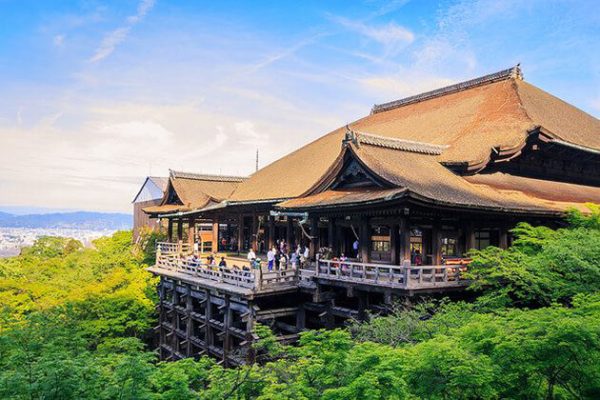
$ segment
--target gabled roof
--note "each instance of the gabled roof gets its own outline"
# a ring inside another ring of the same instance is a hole
[[[476,208],[485,210],[550,214],[560,213],[571,207],[581,208],[584,202],[600,202],[600,188],[566,183],[545,181],[508,175],[501,173],[463,177],[455,174],[439,163],[434,155],[368,144],[359,145],[355,142],[346,142],[336,165],[331,168],[331,173],[304,196],[278,203],[277,207],[282,209],[305,210],[316,208],[324,209],[345,206],[374,204],[408,198],[439,205],[466,208]],[[377,187],[350,189],[327,189],[341,169],[341,164],[348,164],[348,157],[353,157],[363,166],[385,183],[385,188]]]
[[[292,198],[304,195],[334,167],[340,154],[340,143],[344,140],[348,129],[358,134],[365,133],[371,146],[381,148],[380,153],[389,152],[388,139],[396,139],[400,150],[407,150],[411,142],[424,143],[436,149],[429,159],[437,164],[427,162],[434,169],[450,179],[458,178],[440,164],[462,163],[480,168],[488,163],[492,154],[518,152],[532,133],[542,131],[547,135],[566,144],[594,151],[600,151],[600,121],[592,116],[541,90],[523,81],[521,69],[514,68],[505,71],[380,106],[376,106],[371,114],[314,141],[258,171],[240,185],[229,199],[233,201],[249,201],[263,199]],[[397,172],[404,180],[418,167],[406,165],[407,169]],[[420,168],[417,172],[419,180],[425,180],[429,173]]]
[[[137,202],[139,197],[149,184],[155,186],[157,191],[160,191],[164,196],[167,186],[168,182],[168,178],[163,177],[147,176],[142,185],[135,196],[132,202],[133,203]],[[154,200],[149,198],[142,201],[150,200]],[[157,197],[153,199],[159,199],[162,197]]]
[[[160,214],[169,212],[188,211],[204,207],[212,203],[217,203],[228,198],[239,184],[246,179],[245,177],[217,175],[200,174],[170,170],[167,189],[159,206],[145,208],[144,212],[151,214]]]

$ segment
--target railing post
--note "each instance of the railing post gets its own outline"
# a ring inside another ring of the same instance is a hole
[[[404,260],[403,263],[403,274],[404,286],[408,289],[410,285],[409,281],[410,279],[410,261],[408,260]]]

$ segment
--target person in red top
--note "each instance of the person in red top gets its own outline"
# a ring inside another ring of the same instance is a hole
[[[420,266],[421,266],[423,261],[422,260],[422,255],[421,255],[419,250],[416,250],[414,260],[415,265]]]

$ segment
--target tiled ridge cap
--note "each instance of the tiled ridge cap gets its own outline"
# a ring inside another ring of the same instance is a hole
[[[245,177],[224,175],[206,174],[201,174],[179,171],[170,170],[170,178],[177,178],[190,179],[210,181],[229,182],[242,182],[249,178]]]
[[[473,79],[430,91],[401,99],[381,104],[377,104],[372,107],[371,114],[382,112],[430,99],[461,91],[475,87],[500,81],[511,79],[523,79],[523,75],[519,64],[514,67],[483,76]]]
[[[345,137],[344,142],[352,142],[359,146],[364,144],[369,145],[386,148],[430,155],[440,155],[449,146],[445,145],[440,145],[403,139],[386,137],[348,129]]]

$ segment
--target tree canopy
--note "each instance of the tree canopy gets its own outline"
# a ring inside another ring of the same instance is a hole
[[[398,304],[388,316],[373,316],[366,322],[353,321],[346,329],[305,331],[296,346],[279,345],[268,328],[259,325],[256,332],[261,339],[254,345],[267,355],[258,364],[226,369],[207,357],[160,363],[151,345],[151,328],[157,320],[154,309],[156,280],[144,270],[152,256],[150,252],[132,249],[130,232],[123,232],[95,241],[93,249],[85,249],[78,243],[66,239],[44,238],[17,257],[0,260],[0,398],[25,399],[411,399],[600,399],[600,236],[599,209],[594,207],[589,215],[573,212],[568,216],[569,226],[558,230],[521,224],[514,230],[515,242],[508,250],[489,248],[472,254],[474,260],[470,270],[475,301],[423,300]]]

